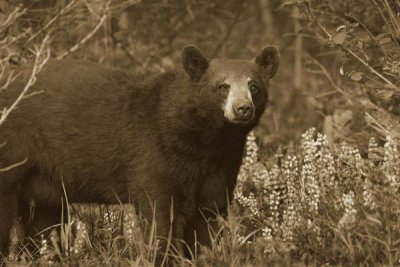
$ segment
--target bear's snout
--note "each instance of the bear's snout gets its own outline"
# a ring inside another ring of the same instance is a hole
[[[225,107],[225,118],[231,123],[244,125],[249,123],[253,121],[255,116],[255,108],[252,102],[247,99],[238,99],[238,100],[228,103]]]
[[[247,121],[251,120],[254,116],[254,108],[251,102],[247,101],[240,101],[242,102],[235,103],[233,106],[233,110],[235,115],[235,119],[238,120],[243,121]]]

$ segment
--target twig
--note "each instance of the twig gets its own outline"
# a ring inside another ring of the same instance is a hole
[[[247,1],[244,1],[244,2],[235,15],[235,16],[233,20],[229,26],[227,31],[224,37],[219,43],[214,50],[212,54],[212,56],[213,58],[217,56],[223,46],[229,39],[231,35],[233,30],[239,21],[240,17],[243,13],[247,4]]]
[[[327,92],[321,93],[319,94],[314,96],[315,99],[323,98],[327,96],[333,95],[339,92],[336,90],[332,90]]]
[[[15,81],[15,80],[19,75],[19,73],[15,75],[13,75],[14,73],[14,71],[11,71],[7,78],[6,82],[5,83],[5,84],[0,87],[0,92],[6,89],[9,85],[10,84]],[[0,77],[1,80],[2,76],[2,74]]]
[[[303,75],[302,76],[303,64],[303,59],[302,61],[303,53],[303,40],[301,36],[296,34],[293,47],[294,49],[294,53],[293,82],[293,86],[295,89],[299,89],[301,87]],[[293,8],[292,11],[293,20],[294,26],[294,30],[296,33],[300,31],[301,26],[300,25],[299,16],[299,11],[297,8]]]
[[[0,26],[0,50],[4,49],[5,48],[23,37],[25,37],[29,31],[25,31],[17,36],[16,37],[12,36],[14,37],[7,36],[7,33],[10,27],[14,24],[15,24],[15,21],[25,14],[26,14],[27,10],[26,8],[21,10],[21,8],[20,7],[16,7],[11,13],[9,13],[5,20],[4,20]]]
[[[90,4],[89,4],[87,0],[81,0],[85,5],[89,12],[93,15],[98,19],[101,19],[100,15],[96,12],[94,10]]]
[[[323,65],[317,60],[309,54],[307,52],[307,56],[313,61],[313,63],[319,67],[325,76],[331,84],[335,90],[347,96],[352,96],[346,92],[336,84],[329,73]]]
[[[0,148],[4,147],[7,143],[7,141],[2,142],[4,143],[0,143]]]
[[[391,27],[391,23],[389,22],[387,17],[382,10],[381,6],[380,6],[376,0],[372,0],[373,4],[377,7],[381,16],[384,21],[387,28],[396,44],[398,45],[398,43],[396,39],[396,37],[393,33],[393,31]]]
[[[375,45],[379,50],[380,52],[386,56],[384,49],[382,49],[378,42],[375,38],[375,37],[367,27],[358,19],[347,14],[345,17],[352,22],[354,22],[354,21],[360,25],[368,34],[371,39],[372,39],[375,44]]]
[[[59,13],[57,14],[37,32],[31,36],[28,40],[28,41],[32,41],[34,39],[41,33],[44,31],[54,23],[59,17],[63,15],[72,8],[76,4],[76,0],[72,0],[69,4],[59,11]]]
[[[349,54],[357,60],[367,68],[373,73],[377,76],[387,84],[393,89],[400,91],[400,88],[399,88],[389,80],[386,78],[372,67],[355,53],[351,50],[347,48],[340,44],[335,44]],[[324,26],[319,23],[319,21],[316,21],[316,23],[320,29],[324,32],[329,39],[330,40],[332,40],[332,35],[326,30]]]
[[[38,90],[40,91],[35,91],[28,94],[25,94],[23,98],[26,99],[38,94],[44,93],[44,90]]]
[[[125,44],[117,40],[117,39],[115,36],[114,31],[112,31],[110,35],[112,41],[114,45],[119,45],[120,47],[132,62],[132,63],[142,66],[140,67],[144,67],[144,63],[138,59],[137,58],[129,49]]]
[[[10,38],[4,38],[4,40],[1,40],[0,43],[0,50],[2,50],[6,48],[6,47],[10,47],[10,46],[28,35],[31,31],[32,30],[25,30],[20,34],[16,36],[14,36]]]
[[[36,81],[36,76],[41,70],[45,64],[46,64],[50,57],[50,50],[48,46],[49,38],[47,34],[41,44],[39,48],[36,48],[35,59],[30,77],[24,88],[15,101],[11,104],[10,108],[4,107],[1,113],[0,122],[0,126],[4,123],[9,115],[16,107],[24,97],[27,93],[30,87],[34,85]],[[41,57],[44,55],[44,58]]]
[[[143,0],[126,0],[121,3],[112,5],[109,8],[109,10],[112,12],[114,12],[118,10],[122,10],[127,8],[133,5],[135,5],[141,2]]]
[[[82,38],[80,42],[77,43],[67,51],[57,57],[57,59],[61,59],[76,51],[90,39],[91,39],[104,23],[108,15],[104,14],[99,21],[94,29],[90,32],[83,38]]]
[[[25,158],[25,159],[21,161],[8,166],[3,168],[0,168],[0,172],[6,172],[18,167],[24,164],[28,161],[28,158]]]
[[[281,35],[281,38],[285,38],[292,37],[300,36],[304,38],[308,38],[318,40],[322,41],[321,40],[325,41],[325,38],[320,38],[317,36],[310,34],[291,32],[287,33],[285,33]]]
[[[175,29],[168,36],[167,38],[169,43],[172,43],[180,34],[186,30],[191,27],[191,25],[195,23],[196,20],[189,16],[186,16],[188,10],[184,10],[186,11],[180,15],[176,22],[171,25],[170,29]],[[192,14],[197,18],[200,18],[205,15],[210,14],[212,14],[215,10],[219,8],[218,1],[217,4],[211,7],[212,8],[208,7],[201,10],[196,9],[196,14]]]
[[[362,59],[355,53],[351,50],[346,48],[341,45],[338,46],[341,47],[343,49],[356,59],[366,67],[373,73],[386,83],[392,88],[396,90],[400,91],[400,88],[399,88],[389,80],[382,75],[378,72],[366,62]]]
[[[398,38],[400,34],[400,25],[397,18],[392,9],[391,6],[387,0],[383,0],[381,1],[386,9],[393,27],[396,34],[395,38]]]
[[[379,132],[379,131],[383,132],[387,135],[391,135],[391,132],[389,130],[385,129],[383,125],[378,122],[373,116],[372,118],[372,115],[367,112],[365,113],[368,119],[369,118],[372,122],[373,123],[377,126],[374,127],[372,124],[371,126]]]
[[[21,10],[21,8],[17,6],[6,18],[2,23],[0,26],[0,32],[6,31],[4,30],[7,28],[13,25],[13,24],[16,20],[27,12],[27,8],[25,8]]]

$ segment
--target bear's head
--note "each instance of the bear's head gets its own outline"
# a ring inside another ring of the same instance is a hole
[[[201,117],[212,119],[213,123],[216,121],[223,124],[235,125],[250,129],[256,125],[259,119],[265,110],[268,99],[268,87],[269,79],[273,77],[276,73],[279,65],[280,58],[278,50],[272,46],[268,46],[263,48],[254,59],[249,60],[229,59],[215,59],[211,60],[204,56],[202,52],[197,48],[192,46],[186,46],[182,52],[182,60],[183,66],[191,81],[196,92],[196,99],[201,102],[198,106],[202,106],[200,113]]]

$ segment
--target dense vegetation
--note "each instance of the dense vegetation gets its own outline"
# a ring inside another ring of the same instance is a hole
[[[60,0],[56,1],[43,0],[27,1],[0,1],[0,94],[12,80],[18,78],[15,68],[31,59],[36,62],[30,82],[49,58],[83,58],[105,64],[118,66],[145,74],[169,70],[178,65],[181,48],[186,44],[196,44],[210,56],[252,57],[263,45],[272,43],[280,47],[282,63],[278,77],[271,83],[271,103],[259,127],[248,138],[247,148],[229,218],[220,221],[221,230],[213,234],[214,246],[196,258],[196,264],[208,266],[291,266],[295,265],[340,266],[394,266],[400,263],[399,197],[400,179],[399,135],[400,19],[400,2],[396,0],[341,1],[317,0],[200,1],[156,0],[139,1],[133,0],[97,1]],[[15,232],[15,248],[9,258],[9,263],[28,264],[34,260],[46,264],[117,265],[152,266],[158,240],[147,240],[141,229],[142,223],[128,206],[113,207],[86,205],[70,207],[69,223],[63,226],[61,248],[54,248],[52,240],[44,240],[33,255],[18,247],[18,226]],[[29,85],[12,107],[1,107],[0,127],[19,102],[40,92],[29,92]],[[182,265],[189,266],[195,264],[183,258],[177,258]],[[76,235],[72,235],[72,227],[77,229]]]

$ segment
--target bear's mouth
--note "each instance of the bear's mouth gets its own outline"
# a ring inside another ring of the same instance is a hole
[[[254,117],[254,115],[252,118],[246,119],[241,119],[237,118],[227,119],[230,123],[238,125],[245,125],[249,124],[253,121]]]
[[[246,125],[250,124],[254,121],[255,117],[255,113],[254,109],[248,116],[240,116],[234,112],[233,108],[229,108],[231,109],[225,109],[224,114],[224,116],[227,122],[231,124],[238,125]]]

